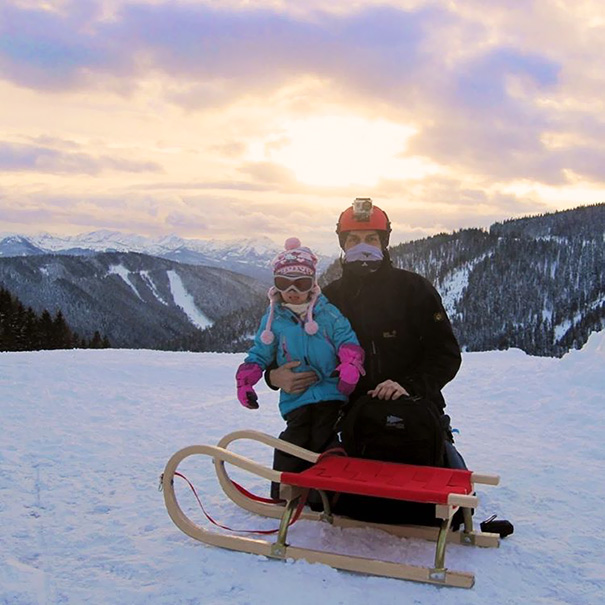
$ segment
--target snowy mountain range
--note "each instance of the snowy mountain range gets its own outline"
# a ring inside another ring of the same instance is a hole
[[[61,310],[72,329],[89,338],[91,329],[107,334],[113,347],[162,348],[196,351],[245,351],[265,308],[269,263],[278,249],[268,238],[230,242],[193,241],[172,237],[156,240],[104,231],[73,238],[7,236],[0,243],[0,284],[37,312]],[[389,249],[394,266],[423,274],[439,290],[462,348],[470,352],[517,347],[532,355],[559,356],[583,346],[591,332],[605,329],[605,203],[566,211],[496,223],[488,229],[466,229],[399,245]],[[321,276],[320,286],[336,278],[341,272],[340,262],[333,262]],[[133,247],[148,252],[132,252]]]
[[[247,275],[268,283],[271,279],[270,262],[282,248],[266,236],[228,240],[216,240],[184,239],[175,235],[170,235],[159,238],[150,238],[139,235],[107,230],[100,230],[75,236],[55,236],[46,233],[34,236],[11,234],[0,235],[0,257],[12,257],[51,254],[60,254],[76,256],[85,256],[100,252],[135,252],[192,265],[199,265],[222,268]],[[326,256],[318,255],[318,267],[321,272],[333,259]]]
[[[173,343],[212,325],[223,317],[232,314],[246,313],[249,306],[264,304],[267,287],[253,278],[219,268],[188,265],[152,256],[129,252],[112,252],[78,256],[46,254],[6,258],[0,258],[0,284],[25,305],[38,313],[47,310],[53,315],[60,310],[71,329],[81,337],[90,338],[95,329],[108,337],[112,346],[120,348],[179,348]]]

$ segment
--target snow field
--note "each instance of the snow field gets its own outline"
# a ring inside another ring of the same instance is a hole
[[[449,546],[446,561],[450,568],[472,571],[477,575],[473,590],[445,588],[340,572],[322,565],[277,561],[202,545],[180,532],[170,521],[158,489],[159,476],[168,458],[178,449],[196,443],[215,444],[224,434],[244,427],[277,434],[284,425],[277,411],[276,394],[259,385],[260,411],[243,410],[234,396],[233,375],[243,355],[119,350],[56,351],[0,354],[0,519],[0,603],[205,604],[325,603],[518,604],[601,604],[605,599],[604,481],[605,435],[605,333],[593,334],[584,348],[559,359],[529,357],[518,350],[465,354],[462,370],[445,392],[454,427],[458,428],[457,445],[472,470],[501,474],[500,487],[481,486],[477,522],[494,513],[515,523],[515,533],[494,550]],[[299,522],[290,531],[291,544],[425,564],[432,562],[433,545],[395,538],[372,530],[344,530],[317,523]],[[277,527],[276,520],[258,518],[237,508],[220,491],[211,460],[198,457],[186,460],[180,469],[193,481],[209,513],[219,521],[236,528],[259,529]],[[185,483],[176,490],[187,513],[200,524],[207,523]],[[234,470],[231,475],[257,494],[267,494],[265,480]],[[235,450],[268,465],[272,454],[264,445],[237,446]]]

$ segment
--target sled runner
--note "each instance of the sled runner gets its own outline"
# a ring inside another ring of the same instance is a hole
[[[474,574],[466,572],[453,571],[445,567],[446,543],[491,547],[499,546],[499,535],[474,531],[471,510],[478,507],[478,498],[474,495],[475,483],[497,485],[500,477],[479,474],[466,470],[409,465],[340,456],[320,455],[257,431],[245,430],[231,433],[222,438],[217,446],[201,445],[187,447],[175,453],[168,462],[161,479],[165,503],[169,515],[178,528],[191,537],[208,544],[278,559],[303,559],[312,563],[318,562],[343,570],[450,586],[469,588],[474,585]],[[189,519],[178,504],[174,489],[174,477],[181,462],[192,455],[203,455],[213,459],[219,482],[224,492],[234,503],[248,511],[281,520],[276,541],[271,541],[221,533],[202,528]],[[288,529],[295,515],[302,519],[321,521],[345,528],[372,527],[400,537],[419,538],[436,542],[434,565],[430,567],[402,564],[297,547],[286,543]],[[368,523],[332,514],[326,491],[374,496],[404,501],[435,504],[435,517],[441,520],[441,527],[433,527]],[[227,449],[231,443],[241,439],[254,440],[312,463],[311,468],[299,473],[278,472]],[[227,463],[281,485],[282,503],[269,503],[253,497],[230,478],[225,467]],[[324,507],[323,513],[301,509],[309,489],[319,490]],[[451,530],[452,517],[459,507],[463,509],[465,527],[457,533]]]

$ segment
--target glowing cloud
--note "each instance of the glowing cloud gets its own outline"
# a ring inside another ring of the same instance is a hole
[[[340,186],[353,185],[374,186],[383,178],[414,179],[422,178],[439,170],[437,166],[423,159],[403,156],[407,140],[416,132],[416,128],[382,120],[370,120],[353,116],[320,116],[293,121],[283,128],[283,132],[252,143],[249,150],[250,159],[259,160],[264,159],[281,164],[287,168],[303,183],[320,186]]]

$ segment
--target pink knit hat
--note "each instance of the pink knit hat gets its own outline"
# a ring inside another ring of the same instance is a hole
[[[308,247],[303,247],[298,238],[293,237],[286,240],[284,248],[272,261],[273,275],[296,275],[314,277],[316,272],[317,258]],[[274,285],[268,292],[268,297],[270,301],[270,311],[265,330],[261,334],[261,341],[265,344],[271,344],[275,338],[271,330],[275,304],[282,300],[279,291]],[[321,291],[316,282],[312,287],[310,303],[305,318],[305,332],[310,335],[316,334],[319,328],[313,317],[313,309]]]
[[[272,261],[273,275],[280,275],[299,274],[306,276],[314,276],[316,272],[317,258],[308,247],[303,247],[299,239],[295,237],[286,240],[284,248]]]

